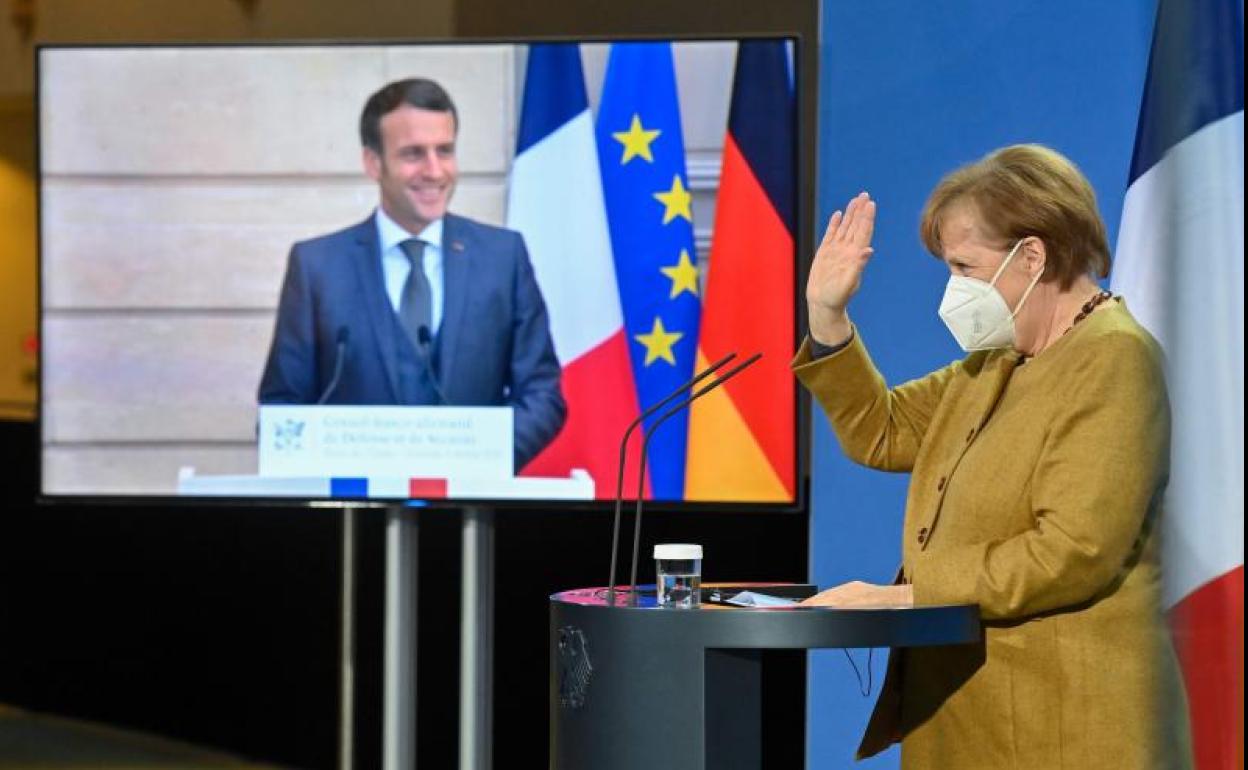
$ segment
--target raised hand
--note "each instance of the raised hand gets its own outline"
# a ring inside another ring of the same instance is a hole
[[[837,344],[849,338],[850,328],[846,309],[849,301],[859,288],[863,270],[873,251],[870,243],[873,235],[876,205],[865,191],[849,201],[844,213],[838,211],[833,214],[812,263],[806,290],[811,335],[823,344]]]

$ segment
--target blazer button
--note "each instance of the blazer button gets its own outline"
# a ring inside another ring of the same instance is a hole
[[[925,526],[918,531],[917,540],[919,544],[924,544],[927,539],[928,530]]]
[[[943,491],[946,484],[946,477],[942,476],[939,480],[937,486],[937,491]]]

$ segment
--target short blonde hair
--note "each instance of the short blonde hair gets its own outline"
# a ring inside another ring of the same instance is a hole
[[[1111,260],[1104,223],[1098,211],[1092,187],[1074,163],[1050,148],[1033,144],[1004,147],[945,176],[931,193],[922,213],[919,233],[927,250],[942,259],[941,226],[943,218],[955,204],[971,203],[987,236],[1007,243],[1035,235],[1046,245],[1047,258],[1043,281],[1057,281],[1067,290],[1080,275],[1108,276]]]

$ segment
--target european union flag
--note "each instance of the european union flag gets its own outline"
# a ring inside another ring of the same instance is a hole
[[[634,378],[641,408],[647,408],[692,376],[698,338],[700,299],[692,216],[692,195],[689,191],[672,53],[669,42],[615,44],[611,47],[596,127],[604,194]],[[655,499],[683,499],[688,414],[669,419],[652,441],[648,459],[652,494]]]

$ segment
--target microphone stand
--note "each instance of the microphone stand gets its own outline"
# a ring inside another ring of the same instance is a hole
[[[344,368],[346,350],[349,342],[349,326],[340,326],[337,331],[336,337],[335,362],[330,381],[318,399],[316,405],[324,405],[337,388]]]
[[[689,389],[724,366],[735,357],[737,353],[730,353],[725,356],[670,393],[661,400],[644,411],[628,426],[620,443],[614,516],[610,576],[608,582],[608,605],[614,605],[615,579],[617,568],[618,545],[622,508],[622,501],[627,443],[633,432],[645,419]],[[643,492],[644,477],[638,488],[639,499]],[[642,459],[644,475],[644,456]]]
[[[437,375],[433,367],[432,352],[432,335],[428,327],[422,324],[418,329],[416,345],[418,354],[425,368],[431,384],[439,400],[438,406],[451,406],[450,402],[446,397],[440,386]]]
[[[642,495],[642,485],[644,481],[647,452],[650,441],[663,422],[688,407],[691,403],[717,388],[753,364],[763,356],[761,352],[755,354],[708,385],[701,388],[688,398],[664,412],[644,434],[640,461],[638,491],[636,503],[631,571],[630,576],[630,591],[632,596],[636,598],[636,576],[638,563],[640,531],[643,504]]]

